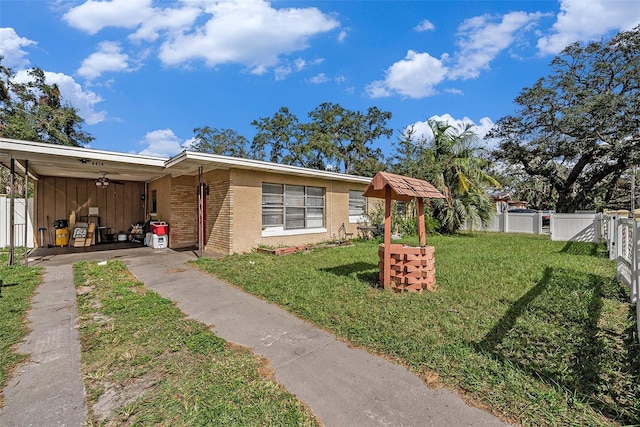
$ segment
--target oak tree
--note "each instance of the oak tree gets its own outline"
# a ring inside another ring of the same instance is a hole
[[[515,114],[500,119],[488,136],[500,140],[500,147],[495,153],[498,159],[521,165],[530,176],[546,180],[557,193],[556,212],[573,212],[578,209],[592,209],[609,201],[613,195],[612,191],[622,174],[640,161],[640,25],[630,31],[621,32],[607,41],[599,41],[586,44],[574,43],[563,50],[552,62],[550,75],[539,79],[532,87],[524,89],[515,101],[519,107]]]

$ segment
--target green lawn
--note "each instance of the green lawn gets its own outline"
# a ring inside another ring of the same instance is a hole
[[[380,353],[407,366],[431,384],[444,384],[457,390],[476,405],[489,408],[504,419],[528,425],[567,425],[640,424],[640,353],[632,308],[628,303],[626,290],[615,279],[615,264],[607,258],[601,246],[584,243],[552,242],[547,237],[476,233],[451,237],[437,236],[428,238],[428,244],[436,247],[437,291],[419,294],[393,293],[372,286],[378,273],[377,242],[356,242],[355,246],[322,250],[279,257],[255,253],[227,257],[221,260],[201,259],[196,263],[199,267],[270,301],[374,353]],[[410,239],[404,243],[416,244],[418,240]]]
[[[247,349],[230,346],[201,323],[189,319],[171,302],[148,290],[130,275],[125,265],[119,261],[111,261],[101,267],[94,262],[84,262],[74,265],[78,305],[83,374],[89,410],[88,425],[244,426],[255,425],[273,425],[310,426],[317,425],[315,418],[298,400],[272,379],[268,363],[259,359]]]
[[[30,306],[30,302],[34,289],[40,283],[41,275],[41,270],[20,265],[8,266],[8,257],[3,253],[0,257],[0,280],[2,280],[0,304],[0,391],[4,388],[10,377],[10,373],[16,365],[26,359],[27,355],[17,353],[15,347],[29,332],[24,322],[26,313]]]

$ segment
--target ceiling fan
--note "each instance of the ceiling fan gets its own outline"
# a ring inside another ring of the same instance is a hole
[[[107,173],[108,172],[99,172],[103,175],[101,177],[97,178],[95,183],[97,188],[104,188],[108,187],[111,183],[119,185],[124,185],[124,183],[122,182],[117,181],[113,181],[106,177]]]

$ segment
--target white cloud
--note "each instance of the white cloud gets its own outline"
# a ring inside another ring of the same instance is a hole
[[[160,10],[154,9],[154,13],[141,23],[140,28],[133,34],[129,36],[130,40],[153,42],[159,38],[161,31],[177,32],[189,29],[200,15],[202,11],[200,8],[194,7],[187,3],[185,7],[177,9],[168,9]]]
[[[499,19],[488,15],[478,16],[465,20],[458,29],[458,40],[459,51],[454,54],[453,62],[445,52],[438,60],[426,52],[419,53],[410,49],[405,58],[391,65],[385,72],[385,79],[372,82],[366,88],[368,95],[373,98],[387,97],[396,94],[413,98],[423,98],[437,93],[436,87],[445,80],[477,78],[482,70],[488,69],[491,61],[501,52],[517,40],[519,32],[529,30],[544,14],[538,13],[510,12]],[[428,21],[422,21],[422,27],[429,28]]]
[[[102,111],[96,111],[96,105],[104,100],[97,94],[89,90],[83,90],[82,86],[76,82],[72,77],[61,73],[56,73],[45,71],[45,80],[47,84],[58,84],[63,101],[68,101],[71,105],[77,109],[79,116],[83,118],[88,125],[98,124],[106,119],[106,112]],[[32,80],[25,69],[16,73],[15,80],[19,82],[26,82]]]
[[[474,121],[467,117],[460,119],[453,118],[450,114],[447,113],[442,115],[435,115],[424,121],[420,121],[408,126],[405,130],[413,127],[415,133],[414,136],[416,141],[422,139],[429,141],[433,140],[433,133],[428,123],[429,120],[433,120],[437,122],[444,122],[448,124],[459,131],[463,130],[465,126],[469,124],[473,126],[473,130],[478,137],[480,145],[484,145],[483,139],[493,126],[494,122],[490,118],[486,117],[481,118],[478,125]]]
[[[428,20],[426,19],[422,21],[415,27],[414,26],[414,30],[418,32],[431,31],[435,29],[435,25]]]
[[[287,66],[279,66],[274,69],[275,79],[276,81],[280,81],[285,79],[286,77],[292,73],[292,71],[291,67]]]
[[[479,16],[465,20],[458,29],[458,35],[460,39],[458,43],[460,49],[455,56],[456,60],[449,79],[460,79],[478,78],[481,70],[489,69],[489,63],[501,52],[514,42],[518,32],[540,19],[543,15],[539,13],[512,12],[503,16],[499,22],[493,22],[495,18],[487,15]]]
[[[86,2],[78,6],[72,8],[62,17],[70,26],[84,31],[92,35],[109,26],[132,29],[138,26],[147,19],[151,18],[154,12],[151,6],[152,0],[119,0],[105,1],[87,0]]]
[[[455,88],[447,88],[443,89],[443,92],[455,95],[464,95],[464,93],[462,90]]]
[[[570,44],[578,41],[583,42],[595,40],[613,30],[629,30],[640,23],[640,6],[636,0],[593,0],[589,1],[579,0],[560,0],[560,11],[557,16],[557,20],[552,27],[553,33],[538,40],[538,48],[542,54],[557,54]]]
[[[429,96],[435,93],[435,87],[445,79],[448,71],[444,63],[448,57],[445,54],[440,60],[433,57],[427,53],[419,53],[409,49],[405,58],[395,63],[388,68],[385,73],[385,79],[382,81],[375,81],[368,85],[366,89],[370,97],[377,98],[396,94],[412,98],[420,98]]]
[[[294,62],[294,64],[297,72],[303,69],[307,66],[307,62],[303,59],[301,58],[297,58]]]
[[[99,50],[88,57],[84,60],[77,72],[81,76],[88,79],[93,79],[102,75],[102,73],[111,71],[115,72],[132,71],[128,64],[129,60],[128,55],[124,54],[119,43],[106,41],[99,44]]]
[[[329,80],[325,73],[320,73],[312,77],[308,80],[311,83],[316,84],[320,84],[328,82]]]
[[[4,56],[3,65],[11,68],[18,67],[22,67],[28,65],[28,60],[24,57],[28,54],[21,48],[36,44],[36,42],[23,37],[18,36],[14,29],[9,27],[0,28],[0,56]]]
[[[147,133],[141,143],[146,144],[146,148],[138,153],[142,155],[164,157],[171,157],[190,147],[193,143],[193,138],[181,142],[171,129],[163,129],[147,132]]]
[[[69,25],[93,35],[107,27],[121,28],[131,30],[128,39],[136,43],[158,43],[158,58],[166,65],[183,65],[188,67],[191,61],[203,61],[209,67],[232,63],[244,65],[254,74],[264,74],[270,69],[280,66],[276,72],[276,80],[285,78],[291,65],[280,65],[282,55],[306,49],[311,37],[334,30],[340,25],[336,19],[314,7],[294,8],[274,8],[268,0],[184,0],[172,3],[172,7],[153,7],[153,0],[88,0],[77,6],[70,8],[63,18]],[[123,71],[93,65],[91,61],[99,62],[99,57],[89,57],[81,70],[86,78],[95,78],[103,71]],[[345,29],[337,36],[340,42],[346,34]],[[119,65],[110,64],[114,66],[122,66],[124,58],[120,57]],[[158,1],[158,5],[167,4]]]
[[[218,2],[210,4],[206,11],[213,16],[202,26],[197,28],[193,32],[175,35],[163,43],[160,49],[159,58],[167,65],[177,65],[194,60],[204,60],[208,66],[231,63],[240,63],[248,67],[252,73],[261,74],[277,64],[281,55],[305,49],[308,45],[308,39],[315,35],[333,30],[340,25],[336,20],[322,13],[315,7],[304,8],[274,9],[268,2],[261,0],[245,0],[241,1]]]
[[[346,29],[344,29],[339,32],[337,39],[338,42],[344,42],[348,34],[348,30]]]

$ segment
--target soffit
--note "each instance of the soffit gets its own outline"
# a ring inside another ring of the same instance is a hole
[[[0,164],[10,168],[10,158],[15,159],[18,173],[23,174],[25,162],[28,159],[28,167],[30,174],[36,178],[40,176],[47,176],[92,179],[102,176],[102,172],[106,172],[108,178],[125,181],[142,181],[147,182],[165,175],[164,164],[166,159],[82,148],[0,138]]]

